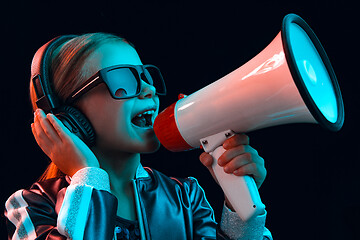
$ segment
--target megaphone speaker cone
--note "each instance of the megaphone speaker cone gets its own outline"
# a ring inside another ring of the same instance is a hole
[[[312,30],[302,18],[294,14],[289,14],[283,19],[282,32],[282,40],[285,54],[291,74],[306,105],[313,116],[321,126],[333,131],[337,131],[342,127],[344,120],[344,108],[340,89],[334,72],[327,55],[320,42]]]

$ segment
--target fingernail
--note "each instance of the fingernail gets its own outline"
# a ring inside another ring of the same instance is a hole
[[[44,111],[40,109],[39,112],[41,117],[42,116],[44,119],[46,116],[46,115]]]

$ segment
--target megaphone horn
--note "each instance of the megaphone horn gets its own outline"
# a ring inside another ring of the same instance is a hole
[[[344,108],[340,90],[335,74],[324,49],[315,34],[304,20],[295,14],[288,14],[283,20],[281,31],[265,49],[241,67],[209,85],[186,97],[179,100],[159,114],[154,123],[154,130],[162,145],[172,151],[182,151],[198,147],[203,143],[205,151],[220,153],[224,150],[214,150],[233,132],[247,132],[262,128],[291,123],[317,123],[330,131],[337,131],[342,127],[344,120]],[[243,180],[241,194],[236,193],[238,185],[223,182],[238,181],[239,177],[227,174],[235,178],[231,180],[218,180],[226,195],[241,218],[248,219],[260,211],[261,202],[255,185]],[[236,206],[239,198],[250,196],[245,206]],[[232,188],[227,190],[225,185],[232,185]],[[249,211],[244,208],[253,208],[258,207]]]

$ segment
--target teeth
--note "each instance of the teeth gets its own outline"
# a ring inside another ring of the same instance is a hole
[[[140,118],[144,115],[147,114],[152,115],[156,112],[154,110],[151,110],[147,111],[137,115],[136,116]]]

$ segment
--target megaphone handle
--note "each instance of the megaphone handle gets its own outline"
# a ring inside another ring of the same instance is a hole
[[[249,176],[237,176],[233,174],[229,174],[224,172],[223,168],[217,164],[219,158],[226,150],[222,146],[218,146],[214,151],[210,152],[214,159],[212,167],[216,177],[224,193],[236,212],[243,221],[247,221],[252,217],[263,213],[265,208],[264,204],[261,201],[259,193],[257,187],[253,178]]]

